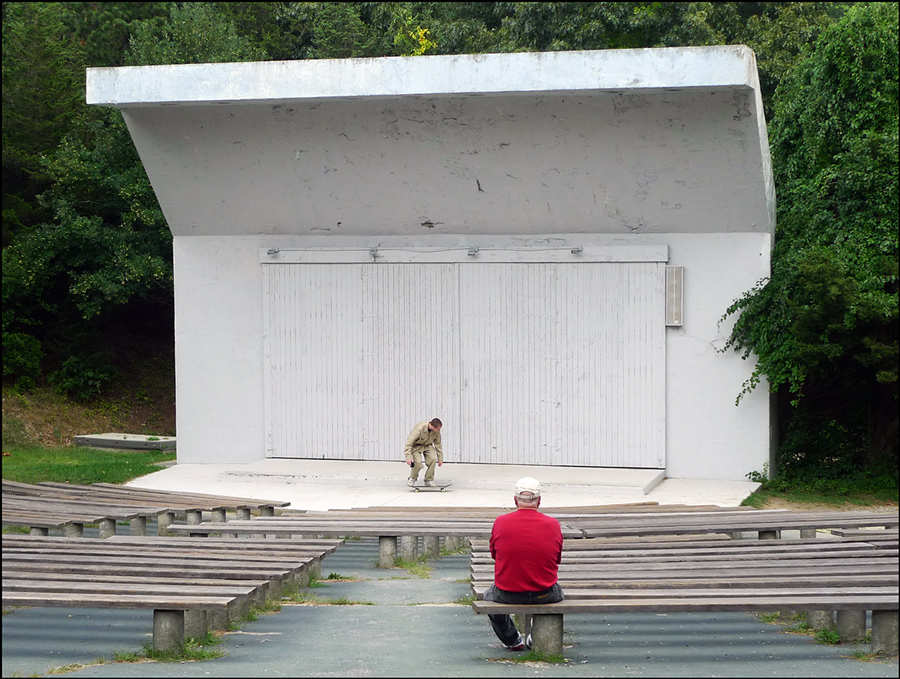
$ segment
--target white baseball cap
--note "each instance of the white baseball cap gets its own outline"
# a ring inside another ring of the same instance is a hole
[[[515,494],[519,499],[528,500],[540,497],[541,493],[541,489],[540,482],[536,479],[532,477],[524,477],[516,481]]]

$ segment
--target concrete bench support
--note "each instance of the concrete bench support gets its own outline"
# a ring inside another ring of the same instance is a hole
[[[130,521],[130,534],[133,536],[146,536],[146,529],[147,521],[146,517],[133,517]]]
[[[836,617],[836,628],[842,643],[849,643],[863,641],[866,635],[866,611],[862,610],[838,610]]]
[[[185,612],[181,610],[175,610],[155,609],[153,615],[153,646],[156,651],[165,652],[180,653],[183,649],[185,634]]]
[[[418,555],[418,537],[414,535],[403,535],[398,538],[397,548],[398,556],[402,559],[409,561],[415,561]]]
[[[437,536],[426,536],[423,538],[424,554],[429,558],[436,558],[440,556],[440,538]]]
[[[397,553],[397,536],[379,536],[379,558],[378,567],[383,568],[392,568],[395,564]]]
[[[207,610],[189,610],[184,612],[184,633],[185,639],[190,639],[201,640],[205,638],[208,632],[207,619]]]
[[[531,633],[533,642],[532,649],[548,655],[561,655],[563,651],[563,614],[542,614],[532,616]]]
[[[309,562],[308,566],[309,576],[316,579],[322,579],[321,563],[321,559],[317,558]]]
[[[67,523],[62,528],[62,533],[64,537],[83,537],[83,524],[79,523]]]
[[[258,602],[260,605],[264,605],[267,599],[277,602],[281,601],[283,594],[283,581],[279,578],[270,578],[267,586],[258,590]]]
[[[49,536],[49,528],[45,527],[30,527],[30,535],[39,536]]]
[[[898,652],[898,611],[878,610],[872,612],[871,652],[880,655],[896,656]]]
[[[168,527],[173,523],[175,517],[174,512],[163,512],[158,515],[157,520],[158,523],[157,528],[157,532],[159,536],[166,536]]]
[[[225,609],[215,609],[207,611],[207,630],[227,630],[229,625],[229,611]]]
[[[186,524],[191,525],[199,525],[202,521],[202,512],[198,510],[189,510],[185,512],[186,518]]]
[[[218,508],[211,511],[211,520],[214,522],[226,522],[227,518],[225,508]]]
[[[114,536],[116,533],[116,521],[113,519],[104,519],[98,523],[99,535],[100,538],[108,538]]]
[[[834,614],[834,610],[807,610],[806,615],[806,623],[809,628],[835,630]]]
[[[298,587],[305,588],[309,586],[310,578],[310,571],[309,564],[303,564],[295,573],[292,579],[293,581]]]
[[[236,520],[251,520],[251,512],[249,508],[236,508]]]

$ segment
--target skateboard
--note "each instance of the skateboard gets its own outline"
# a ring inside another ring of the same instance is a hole
[[[438,491],[442,492],[448,487],[452,485],[452,483],[447,483],[441,484],[437,483],[433,486],[416,485],[412,487],[414,492],[427,491]]]

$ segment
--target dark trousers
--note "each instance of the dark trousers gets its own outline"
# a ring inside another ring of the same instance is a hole
[[[494,583],[484,595],[484,600],[513,604],[542,604],[559,602],[565,598],[563,592],[558,583],[550,588],[540,592],[514,592],[498,589]],[[520,635],[510,615],[488,615],[489,619],[494,632],[501,642],[507,646],[513,646],[518,642]]]

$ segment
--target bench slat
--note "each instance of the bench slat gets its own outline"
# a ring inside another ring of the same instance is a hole
[[[77,607],[175,610],[217,609],[226,609],[236,597],[206,596],[181,596],[171,597],[151,595],[132,595],[118,594],[114,595],[63,593],[46,592],[37,594],[27,593],[2,593],[2,606]]]
[[[767,611],[783,609],[830,610],[898,610],[897,595],[834,595],[826,593],[821,595],[793,595],[757,597],[664,598],[652,599],[648,598],[571,601],[530,606],[481,601],[475,601],[472,605],[476,613],[533,615],[548,614],[656,612],[698,611],[702,612],[727,611]]]

